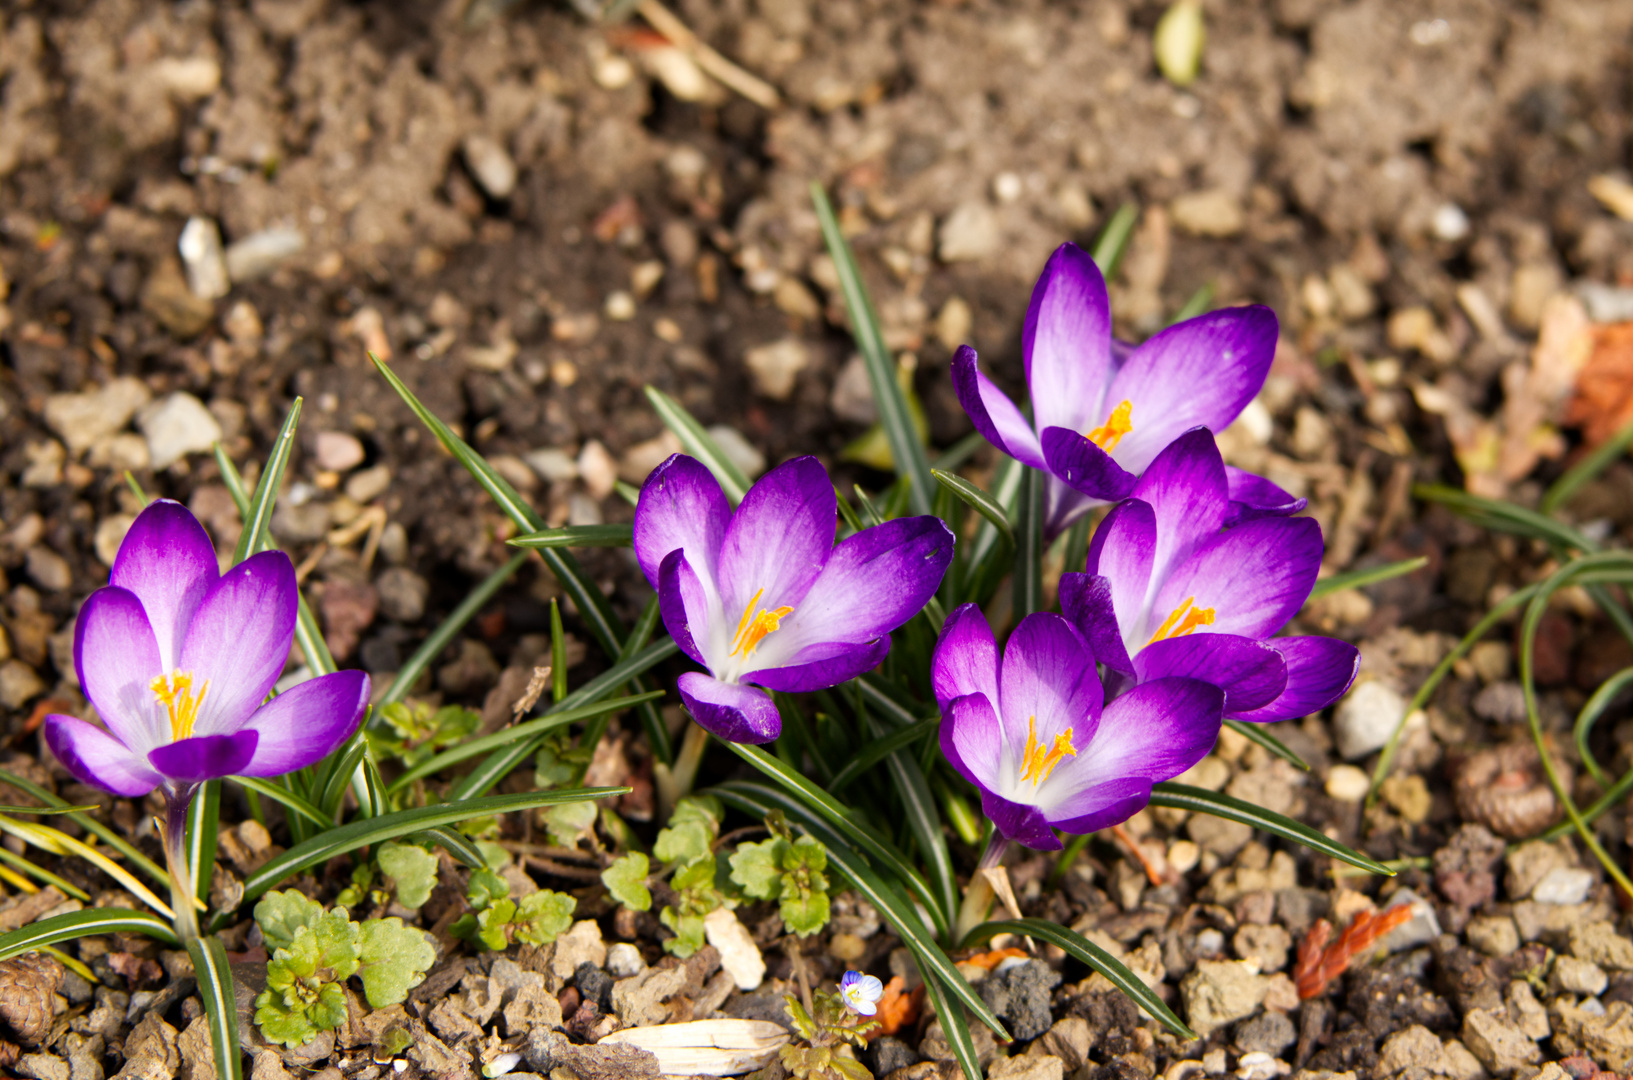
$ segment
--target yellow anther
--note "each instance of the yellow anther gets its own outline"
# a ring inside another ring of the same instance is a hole
[[[1021,779],[1031,781],[1035,787],[1046,781],[1056,766],[1067,756],[1077,757],[1072,741],[1073,729],[1069,728],[1056,736],[1051,747],[1047,749],[1036,740],[1035,717],[1029,717],[1029,730],[1027,743],[1023,755]]]
[[[1090,431],[1086,437],[1092,442],[1108,453],[1115,449],[1122,437],[1132,431],[1131,413],[1132,405],[1130,400],[1125,399],[1113,409],[1105,424]]]
[[[1200,626],[1213,625],[1217,613],[1214,608],[1194,608],[1194,596],[1187,598],[1173,610],[1147,643],[1147,646],[1158,641],[1189,634]]]
[[[751,599],[745,607],[732,642],[732,648],[729,655],[746,657],[752,653],[763,638],[780,628],[780,620],[791,614],[794,609],[786,605],[770,610],[756,608],[763,591],[763,587]]]
[[[178,669],[170,676],[161,675],[152,680],[150,687],[156,698],[167,709],[171,725],[173,742],[191,737],[198,712],[209,686],[209,680],[205,680],[199,688],[196,697],[192,691],[192,672],[183,672]]]

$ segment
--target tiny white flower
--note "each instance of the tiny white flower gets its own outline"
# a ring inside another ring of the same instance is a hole
[[[874,1016],[877,1010],[877,1003],[883,994],[884,986],[878,978],[855,971],[847,971],[840,981],[840,996],[847,1007],[858,1014],[865,1016]]]

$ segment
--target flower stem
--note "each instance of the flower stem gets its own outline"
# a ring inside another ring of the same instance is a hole
[[[182,787],[165,789],[165,816],[163,824],[163,845],[170,877],[175,929],[184,946],[200,937],[195,908],[195,893],[186,847],[186,826],[189,807],[197,789],[194,784]]]
[[[1010,847],[1010,841],[995,829],[988,845],[965,891],[955,929],[955,945],[988,918],[995,896],[991,883],[982,871],[999,866]]]

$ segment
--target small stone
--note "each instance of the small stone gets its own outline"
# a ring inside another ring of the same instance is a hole
[[[843,963],[848,965],[860,960],[866,951],[866,943],[858,935],[847,933],[836,933],[831,936],[829,944],[829,954]]]
[[[138,419],[138,426],[147,438],[152,469],[162,470],[191,453],[208,451],[222,436],[221,426],[215,417],[198,398],[184,392],[175,392],[160,402],[143,409]]]
[[[1330,769],[1325,786],[1325,790],[1328,796],[1339,802],[1358,802],[1365,798],[1370,788],[1370,778],[1367,773],[1355,766],[1347,764],[1337,764]]]
[[[1570,956],[1560,956],[1555,960],[1549,976],[1549,986],[1556,993],[1564,993],[1579,996],[1595,997],[1604,991],[1608,983],[1608,977],[1605,971],[1596,964]]]
[[[954,1063],[956,1059],[947,1041],[941,1024],[938,1019],[928,1026],[918,1048],[923,1057],[932,1061]],[[992,1061],[998,1055],[998,1049],[991,1031],[982,1024],[970,1025],[970,1032],[976,1051],[977,1059],[984,1064]]]
[[[1455,1039],[1446,1039],[1442,1045],[1445,1056],[1447,1075],[1453,1080],[1485,1080],[1485,1072],[1480,1062],[1462,1042]]]
[[[611,974],[620,979],[631,977],[640,973],[647,965],[638,948],[628,942],[620,942],[608,946],[606,968]]]
[[[44,416],[47,426],[63,439],[70,454],[77,455],[116,434],[128,424],[137,411],[150,401],[151,393],[142,381],[134,377],[126,376],[114,380],[95,392],[80,394],[57,394],[46,397]]]
[[[1633,941],[1615,934],[1612,923],[1600,921],[1583,924],[1573,924],[1569,931],[1569,951],[1578,959],[1591,962],[1608,971],[1633,971]]]
[[[1238,234],[1244,226],[1244,214],[1238,201],[1223,189],[1210,189],[1179,196],[1171,205],[1171,216],[1175,226],[1194,235],[1213,237],[1226,237]]]
[[[941,260],[948,263],[981,259],[996,253],[1001,243],[1001,233],[997,215],[985,201],[970,201],[960,205],[943,221],[938,232],[938,253]]]
[[[747,350],[744,360],[757,391],[772,400],[787,401],[792,395],[798,374],[809,365],[810,359],[805,345],[797,338],[790,337]]]
[[[1553,1004],[1556,1023],[1552,1042],[1556,1052],[1563,1054],[1580,1053],[1589,1056],[1604,1070],[1624,1074],[1633,1068],[1633,1004],[1623,1001],[1614,1001],[1605,1006],[1591,997],[1580,1005],[1561,1000]]]
[[[317,434],[315,441],[315,456],[317,465],[322,470],[336,472],[347,472],[361,464],[365,456],[365,450],[360,440],[348,433],[336,431],[322,431]]]
[[[114,514],[100,521],[93,538],[93,548],[99,560],[106,566],[111,568],[124,538],[134,521],[134,516],[127,514]]]
[[[38,676],[32,667],[18,659],[10,659],[0,665],[0,706],[8,710],[20,710],[29,701],[46,691],[47,686]]]
[[[1095,1034],[1086,1019],[1079,1017],[1069,1017],[1055,1022],[1036,1044],[1044,1051],[1061,1059],[1068,1073],[1074,1072],[1089,1062],[1089,1055],[1095,1043]]]
[[[1259,1006],[1265,995],[1265,980],[1255,969],[1256,965],[1250,961],[1198,961],[1195,971],[1184,978],[1180,988],[1190,1026],[1203,1036],[1231,1022],[1250,1016]]]
[[[1405,715],[1406,703],[1398,693],[1381,681],[1370,680],[1352,689],[1335,711],[1333,726],[1336,745],[1341,757],[1350,760],[1358,759],[1384,747]]]
[[[599,968],[605,963],[607,952],[598,924],[593,920],[576,921],[568,932],[557,939],[552,964],[552,970],[558,978],[564,981],[572,977],[580,964],[588,962]]]
[[[473,133],[465,137],[462,147],[463,157],[467,167],[482,189],[494,200],[506,200],[514,192],[517,181],[517,166],[505,147],[496,140],[482,134]]]
[[[1437,208],[1432,217],[1431,230],[1437,239],[1447,242],[1456,242],[1465,238],[1470,230],[1470,222],[1466,213],[1454,203],[1448,202]]]
[[[1529,1039],[1538,1040],[1550,1037],[1551,1032],[1546,1010],[1538,1000],[1528,982],[1517,979],[1510,983],[1507,998],[1509,1018]]]
[[[214,319],[215,310],[213,302],[194,295],[189,288],[180,265],[175,259],[165,259],[156,266],[145,283],[140,298],[141,307],[176,337],[187,339],[193,338],[206,329]]]
[[[1427,819],[1433,801],[1422,777],[1416,773],[1403,776],[1399,775],[1387,777],[1380,786],[1380,792],[1386,803],[1400,815],[1402,819],[1411,824],[1419,824]]]
[[[1270,1054],[1260,1051],[1243,1054],[1239,1061],[1236,1076],[1241,1080],[1273,1080],[1290,1072],[1291,1068],[1287,1063],[1273,1057]]]
[[[306,237],[300,230],[285,227],[267,229],[250,234],[228,246],[225,253],[225,264],[231,280],[240,283],[254,280],[268,276],[284,263],[304,249]]]
[[[729,908],[721,907],[704,917],[705,934],[709,943],[719,950],[721,966],[732,978],[740,990],[751,991],[759,987],[766,973],[766,963],[752,936]]]
[[[774,305],[785,314],[798,319],[813,321],[820,317],[822,313],[821,305],[808,287],[797,278],[786,276],[779,281],[773,291],[772,297]]]
[[[1445,1053],[1440,1039],[1423,1026],[1414,1024],[1390,1036],[1385,1040],[1379,1053],[1378,1068],[1379,1075],[1390,1076],[1412,1069],[1420,1069],[1431,1075],[1443,1075],[1446,1071]]]
[[[1509,955],[1519,948],[1520,941],[1518,931],[1512,918],[1506,915],[1496,916],[1480,916],[1470,921],[1465,931],[1469,944],[1489,956],[1500,957]],[[1572,960],[1573,964],[1581,962]]]
[[[187,276],[188,286],[194,296],[210,302],[228,294],[231,288],[219,227],[212,219],[194,215],[187,222],[180,235],[178,249]]]
[[[574,972],[573,981],[584,1002],[592,1002],[603,1012],[611,1009],[611,992],[616,981],[601,968],[592,962],[586,961],[577,966]]]
[[[390,467],[383,464],[358,471],[348,479],[344,487],[346,496],[359,504],[366,504],[383,494],[389,487],[392,477]]]
[[[1536,1064],[1541,1056],[1539,1048],[1523,1031],[1510,1020],[1504,1009],[1471,1009],[1465,1015],[1462,1033],[1462,1041],[1488,1071],[1499,1077],[1510,1075],[1526,1065]]]
[[[423,616],[429,592],[429,583],[420,575],[405,567],[390,567],[381,573],[375,582],[381,614],[395,621],[409,623],[416,622]]]
[[[585,443],[577,459],[577,468],[586,490],[592,498],[599,500],[608,497],[615,489],[617,478],[617,465],[605,446],[598,440],[591,439]]]
[[[563,449],[545,447],[531,451],[523,456],[523,460],[544,480],[551,483],[568,482],[578,477],[578,467],[574,458]]]
[[[1379,941],[1380,946],[1392,953],[1430,943],[1440,936],[1441,929],[1432,904],[1409,889],[1400,889],[1392,894],[1385,910],[1411,905],[1413,915],[1403,924],[1394,928]]]
[[[1268,1011],[1262,1015],[1241,1024],[1235,1034],[1236,1045],[1243,1053],[1260,1052],[1275,1057],[1297,1042],[1298,1036],[1295,1026],[1285,1013]]]
[[[1540,903],[1560,905],[1573,905],[1585,902],[1592,888],[1595,879],[1591,871],[1578,867],[1555,867],[1532,890],[1530,898]]]
[[[39,1080],[70,1080],[70,1068],[68,1063],[54,1055],[42,1053],[24,1055],[11,1067],[17,1076]]]
[[[1534,841],[1519,844],[1505,855],[1506,872],[1505,887],[1511,899],[1517,901],[1530,898],[1537,885],[1557,870],[1574,867],[1575,859],[1569,841],[1562,839],[1556,842]]]
[[[1051,1028],[1050,990],[1062,980],[1060,974],[1040,961],[1029,960],[1006,967],[1000,964],[978,987],[982,997],[1006,1025],[1010,1033],[1017,1041],[1028,1041],[1043,1034]]]
[[[1049,1054],[1028,1054],[1012,1057],[997,1057],[987,1071],[988,1080],[1063,1080],[1065,1069],[1062,1060]]]
[[[767,462],[765,456],[756,448],[736,429],[721,423],[710,427],[706,430],[727,458],[752,480],[765,471]]]
[[[1291,935],[1281,925],[1244,925],[1239,928],[1233,938],[1233,948],[1238,958],[1258,960],[1261,972],[1278,971],[1285,967],[1292,942]]]
[[[882,1077],[916,1063],[920,1060],[917,1052],[907,1042],[893,1036],[884,1036],[871,1040],[863,1057],[875,1077]]]
[[[314,500],[297,503],[287,497],[279,500],[270,523],[271,532],[278,539],[294,543],[308,543],[323,539],[327,534],[330,524],[330,508],[328,504]]]
[[[626,290],[616,290],[608,294],[603,305],[603,312],[609,320],[620,322],[627,321],[635,317],[637,310],[635,298]]]
[[[829,399],[829,407],[840,419],[857,424],[873,424],[878,417],[866,364],[860,355],[853,354],[841,369],[835,380]]]
[[[252,346],[259,343],[264,335],[264,327],[256,308],[247,300],[239,300],[231,306],[221,320],[222,330],[234,344]]]
[[[53,592],[66,591],[72,584],[72,572],[67,560],[55,552],[41,545],[36,545],[28,550],[26,557],[26,569],[29,577],[43,589]]]

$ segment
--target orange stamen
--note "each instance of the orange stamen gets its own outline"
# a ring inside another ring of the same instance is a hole
[[[192,672],[183,672],[178,669],[169,676],[159,675],[151,681],[150,688],[158,701],[166,707],[171,724],[173,741],[179,741],[191,737],[199,709],[209,686],[209,680],[205,680],[194,697],[192,690]]]
[[[793,613],[794,608],[785,605],[771,610],[755,609],[765,589],[761,588],[750,600],[744,610],[735,633],[729,655],[746,657],[752,653],[763,638],[780,628],[780,620]]]
[[[1215,622],[1216,612],[1214,608],[1193,608],[1195,596],[1187,598],[1173,610],[1147,643],[1147,646],[1158,641],[1189,634],[1199,627],[1211,625]]]
[[[1086,437],[1092,442],[1108,453],[1115,449],[1122,437],[1132,431],[1131,413],[1132,409],[1131,401],[1125,399],[1113,409],[1105,424],[1090,431]]]
[[[1073,729],[1069,728],[1063,733],[1056,736],[1051,747],[1047,749],[1036,739],[1035,717],[1029,717],[1029,733],[1023,756],[1021,780],[1030,780],[1036,787],[1046,781],[1056,766],[1067,756],[1076,757],[1076,751],[1072,744]]]

